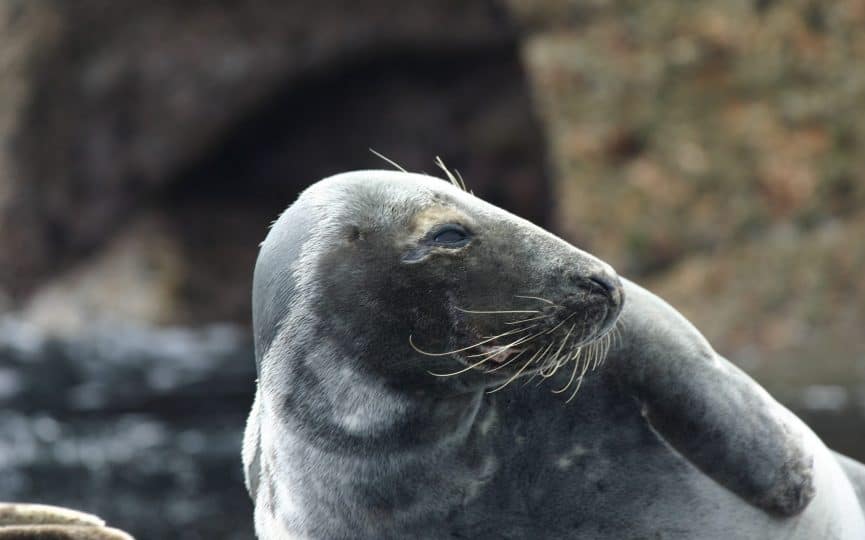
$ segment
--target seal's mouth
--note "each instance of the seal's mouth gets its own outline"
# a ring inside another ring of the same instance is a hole
[[[498,365],[504,365],[517,356],[517,355],[525,353],[525,349],[521,348],[490,345],[484,345],[479,347],[479,356],[485,356],[490,363]]]
[[[522,378],[546,380],[550,378],[557,387],[553,389],[553,393],[570,392],[567,403],[575,397],[584,379],[604,362],[616,334],[616,324],[607,327],[606,317],[590,338],[580,339],[575,334],[576,324],[555,326],[551,332],[543,330],[533,335],[538,337],[535,343],[529,336],[522,347],[504,345],[500,346],[488,344],[478,348],[478,352],[462,359],[466,366],[463,370],[478,370],[489,375],[501,375],[493,380],[496,386],[489,388],[488,393],[497,392],[507,387],[516,380]]]

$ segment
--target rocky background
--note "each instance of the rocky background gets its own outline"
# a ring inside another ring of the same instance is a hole
[[[865,3],[860,0],[819,1],[595,1],[577,2],[510,0],[508,5],[521,25],[521,51],[539,115],[543,120],[555,185],[555,230],[612,263],[622,273],[643,283],[676,306],[708,337],[717,350],[744,368],[806,419],[837,449],[865,459],[865,136],[865,31]]]
[[[396,0],[309,2],[262,0],[207,2],[0,0],[0,499],[62,504],[93,512],[142,538],[251,538],[251,508],[241,482],[239,438],[253,388],[254,370],[248,333],[249,283],[256,249],[269,223],[304,186],[323,176],[350,169],[388,167],[367,149],[373,147],[411,170],[433,171],[436,154],[464,174],[475,193],[556,231],[667,298],[703,330],[719,351],[748,370],[840,450],[865,460],[865,70],[865,1],[737,1]]]

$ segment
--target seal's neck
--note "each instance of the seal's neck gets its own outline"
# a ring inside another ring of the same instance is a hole
[[[356,363],[345,362],[341,368],[333,368],[334,362],[325,364],[307,360],[295,361],[291,371],[292,380],[273,388],[263,387],[263,397],[272,415],[295,436],[325,451],[358,455],[400,452],[424,446],[453,445],[466,438],[470,432],[482,403],[483,391],[443,392],[439,389],[410,388],[406,389],[395,387],[377,376],[351,367]]]
[[[489,475],[489,453],[482,450],[489,438],[481,435],[491,425],[485,419],[487,408],[482,390],[454,395],[393,389],[379,379],[359,373],[326,373],[308,368],[292,371],[298,379],[280,389],[260,384],[258,413],[261,429],[257,450],[263,479],[256,497],[256,519],[259,531],[275,527],[286,534],[305,531],[309,523],[327,523],[334,537],[416,537],[409,532],[417,520],[424,521],[424,516],[442,516],[454,511],[482,475]]]

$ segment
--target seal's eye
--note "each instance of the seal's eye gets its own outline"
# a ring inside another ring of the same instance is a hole
[[[460,247],[469,242],[469,234],[462,226],[455,224],[448,224],[439,228],[433,232],[432,237],[433,243],[448,247]]]

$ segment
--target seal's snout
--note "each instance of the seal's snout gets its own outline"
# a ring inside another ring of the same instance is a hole
[[[623,285],[618,275],[611,271],[600,270],[591,274],[587,277],[586,281],[591,292],[604,298],[606,305],[606,313],[600,329],[601,334],[611,328],[616,321],[622,309],[624,301],[624,290]]]
[[[565,274],[568,291],[562,301],[562,305],[572,313],[578,313],[585,321],[590,321],[593,328],[591,334],[595,337],[605,334],[615,323],[622,310],[624,302],[624,291],[622,282],[616,273],[607,266],[594,268],[590,271],[573,269]]]
[[[586,293],[599,296],[611,302],[613,306],[620,306],[624,298],[623,286],[621,281],[617,274],[612,270],[600,269],[587,274],[579,272],[570,272],[566,274],[567,279],[570,283]]]

